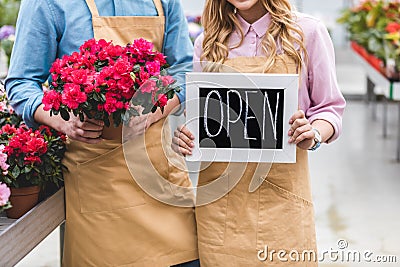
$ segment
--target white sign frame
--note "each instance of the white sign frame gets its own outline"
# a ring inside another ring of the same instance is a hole
[[[289,119],[298,109],[298,83],[299,79],[298,74],[272,74],[250,73],[219,73],[197,72],[186,73],[186,125],[195,137],[194,144],[195,144],[192,155],[185,157],[189,161],[237,162],[262,162],[285,163],[296,163],[296,144],[288,144]],[[283,121],[288,122],[283,125],[283,149],[225,148],[199,148],[199,123],[200,109],[199,93],[201,87],[210,88],[214,88],[257,89],[284,89],[284,108]]]

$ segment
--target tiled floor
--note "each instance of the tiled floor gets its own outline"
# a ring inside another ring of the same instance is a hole
[[[341,251],[372,252],[371,257],[382,255],[388,256],[397,255],[397,264],[357,263],[326,259],[320,266],[400,266],[400,214],[398,206],[400,202],[400,163],[395,162],[395,151],[398,115],[398,107],[393,104],[389,104],[388,129],[388,136],[385,140],[382,136],[382,106],[378,105],[377,120],[373,122],[371,106],[361,101],[349,101],[343,121],[344,129],[342,137],[331,145],[325,145],[318,151],[310,154],[310,164],[315,210],[318,245],[319,253]],[[337,49],[337,66],[338,80],[343,93],[351,95],[361,95],[365,93],[365,74],[354,62],[347,49]],[[58,256],[59,250],[58,231],[50,236],[32,253],[16,266],[21,267],[27,266],[31,267],[58,266]],[[344,239],[348,245],[347,249],[339,250],[337,242]]]
[[[380,117],[381,109],[378,105],[378,121],[371,121],[371,109],[363,102],[349,102],[344,119],[344,133],[339,140],[328,146],[323,146],[318,153],[310,153],[310,166],[315,204],[318,247],[321,252],[331,249],[338,250],[337,242],[342,239],[348,241],[348,250],[370,251],[377,255],[397,255],[397,265],[384,265],[388,266],[398,266],[400,261],[400,229],[398,225],[400,218],[398,206],[400,202],[400,163],[395,162],[396,126],[398,106],[390,104],[389,111],[389,134],[385,140],[382,136],[382,130]],[[375,263],[368,264],[364,262],[365,266],[382,266]],[[340,266],[355,266],[353,262],[344,264]]]

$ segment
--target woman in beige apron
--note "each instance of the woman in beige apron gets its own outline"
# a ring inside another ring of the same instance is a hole
[[[202,163],[198,184],[200,188],[217,180],[228,180],[224,183],[229,193],[210,203],[196,207],[196,214],[200,262],[203,267],[242,266],[294,266],[305,267],[318,265],[313,208],[309,177],[307,149],[317,148],[320,142],[326,142],[333,134],[333,126],[322,115],[311,123],[305,117],[303,111],[298,111],[290,119],[291,129],[288,134],[293,138],[292,142],[298,145],[295,164],[274,164],[240,163]],[[283,0],[274,1],[264,0],[240,1],[236,0],[207,0],[203,17],[205,34],[195,41],[195,59],[223,63],[225,66],[217,68],[220,72],[230,68],[234,71],[245,73],[298,73],[301,69],[301,57],[306,54],[304,37],[307,33],[296,32],[290,41],[297,41],[298,47],[280,47],[284,52],[265,56],[265,52],[259,53],[253,40],[245,36],[252,31],[258,34],[262,31],[270,33],[281,28],[294,29],[288,17],[291,13],[289,1]],[[174,150],[186,155],[191,153],[193,136],[184,126],[175,131],[173,142]],[[235,25],[236,33],[231,32],[241,37],[231,43],[215,36],[230,32],[225,25]],[[266,180],[253,192],[249,191],[252,179],[260,174]],[[300,89],[303,96],[311,89],[303,86],[304,78],[312,79],[306,76],[300,78]],[[203,204],[208,193],[198,189],[197,198]],[[232,22],[232,17],[239,16],[246,22],[241,23],[236,20],[236,24]],[[318,128],[322,135],[322,139],[316,137],[313,127]],[[228,46],[230,50],[236,49],[234,56],[227,58]],[[219,18],[214,18],[217,11],[224,15]],[[211,65],[203,64],[208,72]],[[218,22],[224,25],[219,28],[215,26]],[[266,25],[261,31],[259,24]],[[270,27],[267,31],[267,26],[272,24],[276,28]],[[245,43],[249,48],[240,48]],[[269,46],[267,49],[262,51],[272,51]],[[237,27],[241,27],[242,36]],[[248,56],[239,56],[243,52]],[[239,174],[242,179],[236,179]],[[224,21],[229,19],[230,23]]]
[[[116,140],[104,140],[96,145],[70,140],[67,147],[64,163],[68,170],[65,173],[66,209],[66,225],[63,266],[114,266],[165,267],[198,259],[197,250],[196,228],[193,207],[183,208],[167,205],[160,202],[143,192],[134,179],[126,163],[120,138]],[[116,44],[125,45],[137,38],[144,38],[154,43],[155,49],[162,51],[165,19],[161,0],[153,0],[159,15],[154,17],[137,17],[127,16],[101,17],[93,0],[85,0],[92,15],[94,35],[96,39],[112,40]],[[169,124],[164,118],[150,126],[146,133],[146,151],[155,169],[164,179],[172,179],[175,184],[190,187],[191,183],[186,173],[168,165],[162,145],[162,136],[168,133]],[[137,151],[136,156],[138,162],[135,165],[140,175],[140,168],[147,168],[140,164],[142,158],[148,156]],[[130,151],[135,151],[135,143],[129,147]],[[145,177],[150,180],[155,177]]]
[[[241,179],[229,193],[216,201],[205,205],[196,207],[197,228],[198,234],[200,261],[202,266],[225,266],[228,261],[230,266],[272,266],[279,265],[276,254],[273,261],[263,259],[270,256],[268,252],[283,250],[289,251],[296,250],[301,254],[304,250],[316,251],[313,207],[310,189],[307,150],[297,149],[296,164],[273,164],[270,170],[268,164],[246,163],[213,163],[203,169],[199,174],[198,186],[203,186],[216,179],[232,176],[233,184],[236,180],[237,172],[242,173]],[[231,67],[236,71],[243,73],[259,73],[263,72],[264,57],[236,57],[225,61],[224,65]],[[271,73],[296,73],[296,66],[290,58],[285,56],[286,64],[279,57],[273,68],[267,72]],[[255,175],[256,168],[264,169],[268,175],[262,184],[255,192],[249,193],[250,182]],[[315,266],[311,263],[303,262],[298,264],[292,263],[280,263],[290,266]],[[199,191],[197,198],[202,198]]]

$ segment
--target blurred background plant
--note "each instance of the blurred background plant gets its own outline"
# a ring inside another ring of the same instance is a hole
[[[195,39],[203,32],[203,27],[201,23],[201,16],[186,16],[187,22],[188,22],[189,34],[190,38],[194,44]]]
[[[21,0],[0,0],[0,26],[7,25],[13,25],[15,26],[19,9]]]
[[[381,61],[385,67],[389,64],[393,64],[393,57],[398,58],[400,57],[400,52],[394,41],[395,38],[400,29],[391,27],[391,28],[387,26],[400,23],[400,1],[371,0],[361,1],[358,5],[341,10],[341,15],[336,22],[344,24],[349,34],[349,39],[357,44],[366,50],[366,52],[374,56]],[[400,64],[396,67],[400,69]]]
[[[10,103],[6,95],[4,88],[0,85],[0,130],[3,126],[8,125],[12,125],[16,127],[19,127],[23,121],[21,116],[15,113],[14,109],[12,108]]]
[[[0,47],[3,51],[7,58],[7,66],[9,66],[10,62],[11,55],[15,39],[15,27],[11,25],[5,25],[0,28]]]
[[[8,68],[13,45],[14,41],[15,27],[20,6],[21,0],[0,0],[0,51],[0,55],[4,52],[6,59],[4,59]],[[1,59],[3,62],[3,58],[0,57],[0,61]]]

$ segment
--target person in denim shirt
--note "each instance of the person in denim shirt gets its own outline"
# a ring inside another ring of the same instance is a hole
[[[63,266],[168,266],[176,264],[180,266],[199,266],[194,212],[192,207],[183,208],[170,206],[156,201],[144,193],[132,178],[127,168],[121,146],[114,140],[105,140],[101,138],[104,125],[101,121],[86,118],[83,122],[73,116],[68,122],[57,116],[52,116],[43,109],[42,100],[43,94],[42,85],[49,77],[49,69],[54,60],[77,50],[86,40],[96,37],[107,38],[101,28],[96,27],[94,17],[106,23],[110,21],[117,22],[128,31],[133,31],[135,38],[142,37],[146,39],[144,28],[148,27],[148,32],[161,33],[155,35],[155,47],[166,55],[168,64],[172,67],[170,73],[182,84],[185,72],[191,71],[193,47],[189,38],[186,20],[179,0],[138,0],[134,1],[122,0],[75,0],[71,1],[53,0],[23,0],[17,22],[16,40],[11,60],[11,64],[5,85],[9,99],[17,113],[22,114],[24,120],[29,127],[36,127],[40,124],[48,125],[68,135],[67,152],[63,162],[67,169],[64,173],[66,198],[66,227]],[[181,90],[166,106],[164,113],[158,112],[143,116],[133,117],[130,130],[132,136],[153,133],[169,113],[176,112],[177,108],[185,99],[185,90]],[[187,175],[183,171],[179,183],[187,186],[191,185]],[[164,157],[154,158],[156,169],[166,163]],[[149,18],[159,17],[159,24],[146,25]],[[123,38],[124,30],[115,29]],[[139,22],[132,26],[131,21]]]

